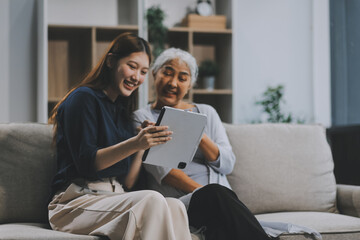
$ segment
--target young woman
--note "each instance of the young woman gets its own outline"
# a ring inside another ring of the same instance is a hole
[[[232,170],[235,162],[235,157],[224,128],[218,114],[211,106],[204,104],[189,103],[184,101],[184,97],[196,80],[198,68],[194,57],[180,49],[171,48],[164,51],[155,61],[152,72],[157,96],[156,101],[145,108],[134,112],[134,123],[142,123],[141,127],[153,126],[163,106],[168,106],[181,109],[185,109],[206,114],[208,121],[197,152],[193,160],[184,170],[163,168],[150,165],[144,165],[148,173],[148,187],[160,192],[165,196],[181,198],[188,207],[189,224],[197,229],[205,227],[205,240],[218,239],[241,239],[264,240],[269,238],[257,220],[231,189],[226,177]]]
[[[140,37],[130,33],[125,33],[120,35],[112,42],[107,51],[98,64],[80,84],[69,92],[56,106],[49,122],[54,124],[54,138],[57,149],[57,158],[58,168],[52,184],[52,199],[48,207],[50,224],[53,229],[77,234],[96,235],[106,236],[111,239],[191,239],[185,207],[182,202],[174,198],[165,198],[157,192],[149,190],[128,192],[134,185],[140,171],[142,151],[150,147],[164,143],[171,139],[171,132],[165,127],[149,126],[140,130],[135,137],[130,115],[134,109],[138,87],[142,84],[148,71],[151,60],[151,55],[148,43]]]

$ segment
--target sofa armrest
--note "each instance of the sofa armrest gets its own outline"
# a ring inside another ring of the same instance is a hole
[[[360,186],[350,185],[337,184],[337,205],[340,212],[341,213],[347,215],[358,217],[360,217]]]

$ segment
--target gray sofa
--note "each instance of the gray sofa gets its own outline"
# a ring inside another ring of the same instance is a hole
[[[360,187],[354,186],[336,185],[333,173],[333,163],[330,149],[326,141],[325,130],[322,126],[314,125],[259,124],[249,125],[236,125],[224,124],[237,159],[234,170],[229,176],[230,183],[240,198],[260,220],[268,221],[287,222],[312,228],[318,230],[322,235],[324,240],[341,239],[341,240],[360,239]],[[47,200],[49,193],[49,185],[55,169],[54,151],[51,145],[52,137],[52,129],[50,125],[31,123],[12,123],[8,124],[0,124],[0,239],[101,239],[97,237],[77,235],[50,230],[47,221]],[[307,234],[282,234],[279,239],[284,240],[293,240],[312,239]]]

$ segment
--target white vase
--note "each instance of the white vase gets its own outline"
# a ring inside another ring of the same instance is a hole
[[[204,80],[203,84],[204,82],[204,88],[211,91],[214,90],[215,80],[215,76],[206,76],[208,77],[204,77],[203,82]]]

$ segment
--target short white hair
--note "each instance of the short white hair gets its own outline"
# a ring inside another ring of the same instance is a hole
[[[152,71],[156,74],[159,69],[166,63],[172,60],[177,59],[186,63],[190,71],[192,85],[196,82],[198,74],[198,67],[196,61],[196,60],[191,54],[186,51],[182,50],[178,48],[169,48],[162,52],[157,58],[154,63],[152,67]]]

